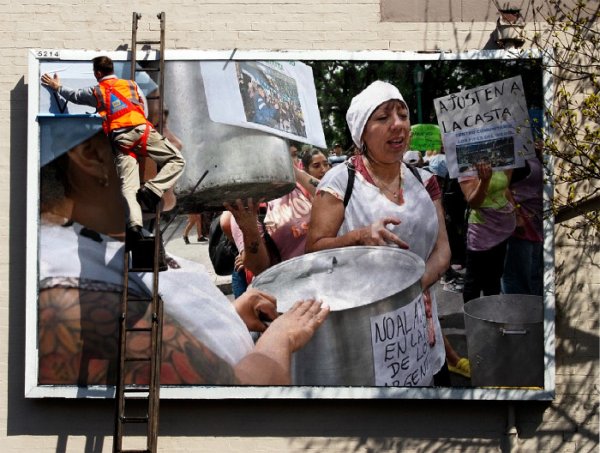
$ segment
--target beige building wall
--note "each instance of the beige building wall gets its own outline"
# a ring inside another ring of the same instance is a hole
[[[113,410],[112,401],[32,400],[23,397],[25,302],[24,275],[25,269],[26,143],[27,85],[39,81],[27,79],[28,48],[63,48],[112,50],[130,42],[132,11],[141,12],[147,19],[164,10],[167,18],[167,47],[171,49],[287,49],[453,51],[488,48],[497,17],[489,14],[489,2],[457,2],[482,9],[480,16],[489,17],[486,21],[426,22],[382,22],[380,0],[195,0],[108,2],[89,0],[0,0],[0,156],[0,313],[0,450],[6,452],[107,452],[111,450]],[[508,446],[506,431],[508,402],[447,401],[250,401],[164,401],[161,406],[159,450],[165,452],[277,452],[296,451],[323,452],[500,451]],[[586,237],[583,243],[564,238],[560,226],[557,230],[556,399],[552,402],[522,402],[515,405],[520,451],[569,452],[598,451],[598,303],[600,296],[600,255],[597,237]],[[397,1],[407,6],[422,3]]]

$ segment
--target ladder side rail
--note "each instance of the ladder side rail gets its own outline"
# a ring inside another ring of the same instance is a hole
[[[148,449],[153,452],[156,451],[157,445],[159,405],[160,381],[161,351],[162,329],[162,317],[159,310],[162,306],[158,291],[159,291],[159,279],[160,243],[161,239],[160,232],[160,205],[158,205],[155,213],[154,232],[154,245],[153,280],[151,310],[152,314],[151,353],[151,366],[149,388],[149,410],[148,414],[149,418],[148,428]]]
[[[115,434],[113,437],[113,452],[117,453],[122,450],[124,406],[125,400],[124,390],[125,388],[125,378],[126,338],[126,330],[128,299],[128,285],[129,253],[124,252],[124,281],[121,302],[121,312],[119,322],[117,369],[117,379],[115,391],[116,406],[115,413]]]
[[[138,21],[141,17],[141,14],[133,11],[132,16],[132,35],[131,58],[131,71],[130,69],[131,76],[131,80],[135,81],[136,79],[137,51],[137,39]]]
[[[159,131],[162,135],[164,127],[164,109],[165,87],[165,81],[164,83],[165,75],[165,62],[164,58],[165,54],[165,31],[166,15],[164,11],[157,15],[160,20],[160,48],[159,53],[159,92],[160,96],[159,103]]]

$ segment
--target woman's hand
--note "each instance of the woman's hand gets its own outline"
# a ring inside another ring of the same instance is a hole
[[[298,302],[287,312],[278,317],[260,337],[257,342],[253,351],[241,360],[236,366],[235,372],[240,382],[250,385],[291,385],[291,375],[290,370],[292,353],[303,347],[312,337],[317,328],[323,323],[330,308],[312,300]]]
[[[248,288],[241,296],[236,299],[234,303],[237,313],[244,322],[250,331],[265,332],[268,323],[276,319],[278,315],[276,308],[276,298],[269,294],[254,288]]]
[[[263,240],[259,225],[258,216],[259,206],[263,199],[261,198],[257,204],[252,198],[248,198],[245,204],[241,199],[237,199],[234,205],[226,202],[222,205],[232,214],[243,237],[243,246],[237,243],[236,244],[241,253],[243,267],[251,272],[256,276],[271,266],[271,259]]]
[[[477,171],[478,178],[483,182],[484,182],[488,183],[492,176],[492,167],[490,163],[485,161],[481,161],[477,163],[476,162],[475,167]]]
[[[238,225],[243,232],[249,231],[257,229],[257,220],[260,201],[255,204],[253,198],[247,198],[245,205],[242,199],[237,199],[234,205],[224,201],[223,205],[234,217]]]
[[[425,309],[426,318],[427,324],[427,330],[428,342],[429,346],[433,347],[436,343],[434,323],[433,322],[432,300],[429,288],[423,291],[423,301]]]
[[[408,249],[409,247],[407,243],[402,240],[395,234],[390,231],[387,227],[387,225],[398,225],[402,222],[394,217],[385,217],[370,225],[359,230],[358,229],[359,235],[358,241],[359,245],[388,245],[393,244],[403,249]]]
[[[235,257],[234,264],[234,271],[237,272],[238,272],[244,269],[244,265],[243,258],[244,260],[243,253],[244,252],[240,253]]]
[[[324,322],[329,312],[329,307],[321,302],[310,299],[311,300],[297,301],[291,309],[277,318],[269,327],[265,335],[273,336],[280,336],[284,339],[287,339],[290,352],[294,352],[302,348],[312,337],[317,328]]]
[[[469,206],[473,208],[479,208],[484,201],[486,196],[490,181],[492,177],[492,168],[490,162],[480,161],[475,164],[475,169],[477,173],[477,178],[468,177],[460,181],[461,189]]]

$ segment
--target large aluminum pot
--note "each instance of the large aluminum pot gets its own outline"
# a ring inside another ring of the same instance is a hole
[[[464,306],[464,313],[468,352],[471,368],[471,381],[473,386],[544,387],[543,301],[542,296],[514,295],[503,295],[485,296],[467,302]]]
[[[425,269],[423,260],[413,253],[392,247],[356,246],[310,253],[284,262],[270,268],[255,278],[253,286],[277,296],[278,312],[286,312],[298,300],[311,298],[320,299],[330,306],[331,311],[327,319],[304,348],[294,354],[292,365],[292,380],[294,385],[355,386],[384,385],[377,382],[376,370],[377,352],[382,346],[373,339],[374,335],[385,336],[381,333],[372,331],[374,322],[413,302],[420,312],[422,304],[415,303],[421,293],[420,281]],[[395,336],[398,323],[388,332]],[[395,314],[390,316],[390,321],[396,322]]]
[[[275,199],[291,191],[295,184],[292,162],[287,142],[282,138],[259,131],[210,121],[200,66],[198,61],[170,61],[166,63],[165,77],[168,82],[165,86],[165,101],[169,109],[169,127],[183,142],[183,153],[186,160],[186,169],[174,187],[180,209],[187,213],[213,209],[222,210],[224,201],[234,201],[238,198]],[[207,170],[206,177],[198,183]]]

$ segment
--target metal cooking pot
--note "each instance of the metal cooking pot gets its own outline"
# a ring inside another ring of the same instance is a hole
[[[539,296],[510,294],[504,295],[485,296],[467,302],[464,306],[464,313],[468,352],[471,368],[471,383],[475,386],[544,387],[543,304],[543,299]]]
[[[410,330],[414,327],[413,313],[419,313],[419,320],[423,320],[420,280],[425,268],[423,260],[413,253],[393,247],[357,246],[310,253],[284,262],[270,268],[255,278],[252,286],[275,295],[279,312],[287,312],[297,300],[313,298],[322,300],[332,308],[329,316],[307,345],[292,356],[292,380],[294,385],[357,386],[387,385],[382,381],[389,364],[381,364],[385,348],[396,346],[396,335],[401,329]],[[423,332],[420,326],[406,336],[414,335],[415,348],[417,343],[417,331]],[[408,339],[404,344],[404,349],[410,348],[405,357],[413,350]]]
[[[165,85],[165,101],[170,110],[169,117],[169,127],[183,142],[183,153],[186,160],[186,169],[174,187],[180,209],[185,213],[214,209],[222,210],[224,201],[234,202],[237,198],[274,199],[282,196],[294,189],[295,181],[291,157],[286,140],[260,131],[210,121],[200,66],[198,61],[168,61],[166,65],[165,76],[169,83]],[[206,176],[198,183],[206,171]]]

